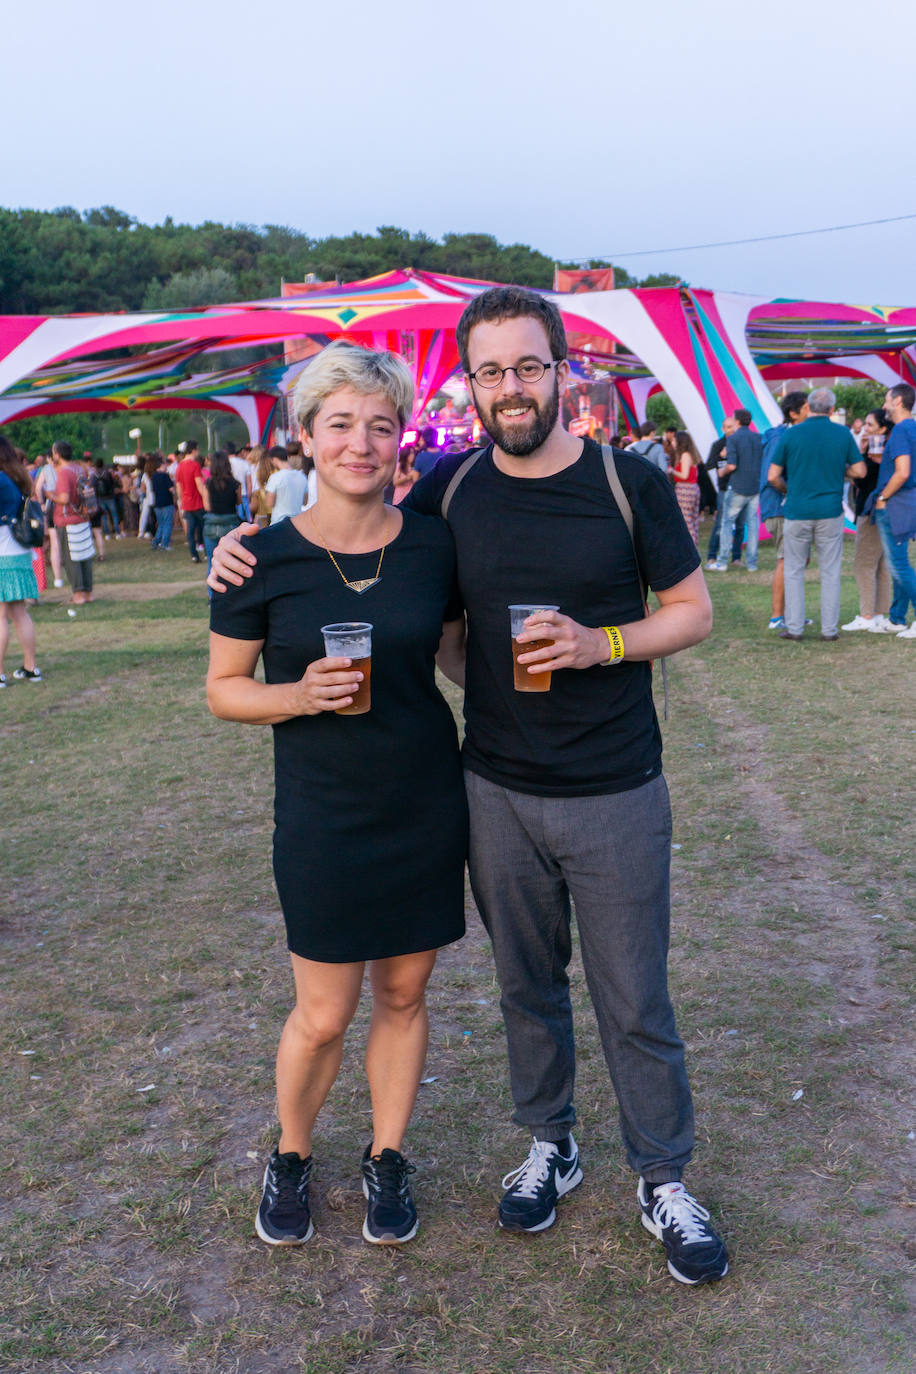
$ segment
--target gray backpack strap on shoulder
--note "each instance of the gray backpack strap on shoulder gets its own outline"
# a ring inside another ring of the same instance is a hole
[[[481,449],[474,451],[462,462],[453,475],[448,484],[443,495],[440,507],[440,514],[442,518],[447,520],[448,511],[456,490],[467,474],[483,454],[485,450]]]
[[[622,485],[617,469],[612,447],[608,445],[601,445],[602,455],[608,484],[620,510],[630,536],[636,562],[641,595],[645,617],[649,615],[647,596],[648,589],[639,560],[634,534],[634,522],[632,508]],[[666,659],[662,657],[661,664],[664,698],[664,719],[668,721],[668,684]]]

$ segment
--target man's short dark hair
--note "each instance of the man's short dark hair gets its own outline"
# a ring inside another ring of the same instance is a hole
[[[746,409],[740,408],[734,411],[734,417],[738,424],[745,427],[749,426],[752,421],[752,417],[751,412]]]
[[[657,433],[657,426],[655,422],[647,419],[639,427],[639,434],[641,438],[647,438]]]
[[[68,463],[72,460],[72,446],[66,441],[53,441],[52,450],[63,462]]]
[[[808,393],[800,390],[787,393],[779,403],[781,412],[786,423],[790,422],[791,415],[800,413],[804,405],[807,401]]]
[[[230,441],[227,441],[224,446],[223,450],[227,456],[235,456],[238,451],[236,445]]]
[[[554,304],[535,292],[512,286],[501,286],[486,290],[471,300],[461,315],[456,328],[456,339],[463,371],[469,372],[468,342],[470,333],[474,326],[482,322],[495,322],[522,317],[530,317],[539,321],[545,329],[552,359],[558,361],[567,358],[567,345],[565,329],[560,311]]]
[[[290,440],[285,444],[286,453],[289,458],[300,456],[303,452],[302,445],[298,440]]]
[[[272,459],[278,459],[285,462],[289,460],[286,446],[282,445],[274,445],[268,449],[267,456]]]
[[[185,452],[186,456],[190,456],[200,448],[197,440],[190,439],[185,442]]]
[[[916,402],[916,390],[908,384],[904,383],[899,383],[889,388],[889,394],[898,399],[906,410],[912,411]]]

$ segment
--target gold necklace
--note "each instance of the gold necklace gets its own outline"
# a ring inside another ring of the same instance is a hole
[[[333,553],[328,546],[322,534],[312,509],[308,512],[320,541],[345,585],[352,591],[358,594],[362,594],[380,581],[380,571],[387,545],[383,544],[381,549],[375,576],[354,581],[349,580],[344,574]]]

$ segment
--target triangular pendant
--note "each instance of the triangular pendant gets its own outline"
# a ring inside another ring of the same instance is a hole
[[[361,594],[376,584],[380,581],[380,577],[370,578],[353,581],[348,580],[346,585],[354,592]]]

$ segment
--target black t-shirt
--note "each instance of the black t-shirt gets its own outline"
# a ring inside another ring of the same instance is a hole
[[[852,483],[854,502],[854,513],[856,518],[862,515],[869,496],[877,487],[880,468],[880,456],[877,461],[867,452],[864,456],[866,464],[866,476],[860,479],[855,479]]]
[[[173,505],[173,493],[174,482],[167,470],[162,469],[152,473],[151,482],[153,493],[153,503],[155,508],[165,508]]]
[[[241,489],[239,483],[234,479],[227,483],[216,485],[211,477],[205,484],[210,498],[210,513],[216,515],[226,515],[235,514],[240,498]]]
[[[586,626],[618,625],[641,619],[643,612],[633,544],[607,481],[599,445],[587,438],[579,461],[548,478],[515,478],[498,471],[489,446],[455,491],[447,517],[456,541],[458,580],[468,619],[464,761],[469,770],[512,790],[543,796],[591,795],[628,790],[654,778],[661,770],[661,737],[651,695],[651,667],[646,661],[554,672],[549,693],[519,693],[514,690],[508,605],[543,599]],[[634,513],[634,535],[644,576],[655,591],[673,587],[696,569],[700,560],[667,477],[640,455],[614,450],[618,472]],[[439,512],[446,485],[468,454],[445,456],[412,490],[401,504],[431,515]]]
[[[724,463],[726,459],[726,452],[727,440],[726,436],[722,435],[714,441],[709,451],[705,466],[707,470],[718,469],[719,463]],[[717,473],[718,490],[721,494],[727,491],[731,474]]]

